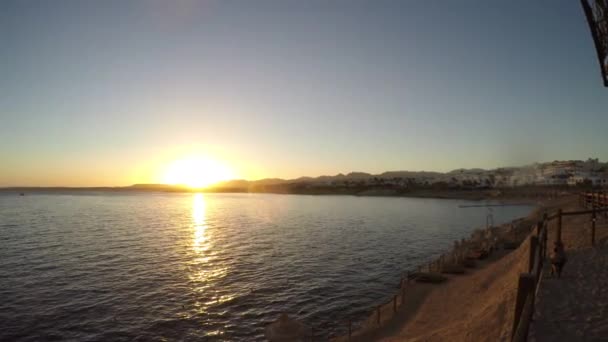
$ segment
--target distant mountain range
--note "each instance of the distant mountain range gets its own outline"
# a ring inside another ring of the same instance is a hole
[[[219,183],[202,191],[215,192],[254,192],[322,194],[327,193],[362,194],[402,194],[423,189],[472,189],[527,185],[575,185],[581,183],[603,186],[608,185],[608,165],[596,159],[559,161],[540,163],[518,167],[506,167],[488,170],[479,168],[465,169],[456,169],[445,173],[428,171],[389,171],[378,174],[362,172],[351,172],[346,174],[326,175],[315,177],[301,177],[293,179],[269,178],[257,180],[232,180]],[[88,190],[93,191],[152,191],[179,192],[200,190],[178,185],[156,184],[135,184],[130,186],[121,187],[22,187],[0,188],[0,190],[16,191],[20,190],[59,191]]]
[[[345,174],[340,173],[334,176],[326,175],[315,177],[309,177],[305,176],[293,179],[270,178],[251,181],[245,180],[231,180],[217,184],[216,187],[234,187],[256,185],[275,185],[282,184],[305,183],[326,183],[336,181],[357,181],[373,179],[415,178],[432,178],[440,176],[444,174],[439,172],[417,171],[388,171],[378,174],[373,174],[362,172],[352,172]]]

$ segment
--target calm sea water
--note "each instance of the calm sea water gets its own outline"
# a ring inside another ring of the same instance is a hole
[[[474,229],[485,225],[487,208],[457,208],[467,201],[449,200],[365,197],[246,194],[177,194],[66,193],[62,194],[29,194],[23,197],[0,193],[0,340],[23,341],[59,340],[100,341],[167,341],[264,340],[264,327],[282,312],[294,315],[327,337],[345,331],[344,319],[363,320],[373,306],[388,299],[395,291],[402,272],[446,250],[454,240],[467,236]],[[531,206],[494,208],[494,221],[499,223],[527,215]]]

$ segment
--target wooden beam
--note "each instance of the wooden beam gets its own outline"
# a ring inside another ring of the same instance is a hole
[[[513,323],[512,330],[512,338],[514,337],[521,319],[527,319],[524,317],[522,317],[522,312],[527,298],[534,295],[535,282],[533,274],[520,274],[517,293],[515,310]]]
[[[561,207],[558,211],[558,217],[557,215],[558,220],[557,233],[557,241],[560,242],[561,242],[562,228],[562,210]]]
[[[608,87],[608,67],[603,60],[606,59],[606,51],[601,50],[607,48],[602,41],[602,39],[598,30],[596,21],[592,9],[587,0],[581,0],[581,2],[591,33],[594,43],[596,51],[597,58],[600,66],[603,82],[605,87]]]

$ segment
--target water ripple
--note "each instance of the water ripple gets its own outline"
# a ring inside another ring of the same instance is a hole
[[[0,309],[0,340],[23,341],[58,340],[107,341],[246,341],[263,340],[264,327],[282,312],[287,312],[314,327],[317,334],[327,337],[344,332],[346,319],[363,320],[372,308],[394,293],[401,272],[428,259],[484,223],[486,213],[483,208],[458,209],[462,201],[394,198],[377,198],[326,196],[142,194],[62,194],[0,195]],[[494,209],[495,222],[502,222],[528,213],[528,207],[506,207]]]

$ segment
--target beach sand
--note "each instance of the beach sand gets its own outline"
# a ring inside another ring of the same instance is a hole
[[[507,254],[497,260],[489,260],[480,264],[479,268],[464,275],[451,276],[448,282],[438,285],[426,285],[435,287],[427,296],[411,319],[387,334],[380,334],[375,340],[382,341],[492,341],[507,340],[510,335],[517,284],[517,276],[527,268],[526,258],[529,246],[527,240],[518,249]]]
[[[520,273],[527,272],[530,240],[526,238],[516,250],[502,250],[493,254],[491,258],[480,262],[478,267],[462,275],[449,275],[447,282],[440,284],[415,284],[412,288],[408,287],[404,307],[400,308],[396,317],[371,333],[355,336],[352,341],[509,341],[512,327],[518,278]],[[567,196],[543,202],[541,207],[524,220],[519,221],[516,234],[524,237],[528,235],[532,227],[540,218],[544,211],[552,212],[560,207],[569,210],[577,205],[577,196]],[[566,237],[566,229],[562,235]]]

